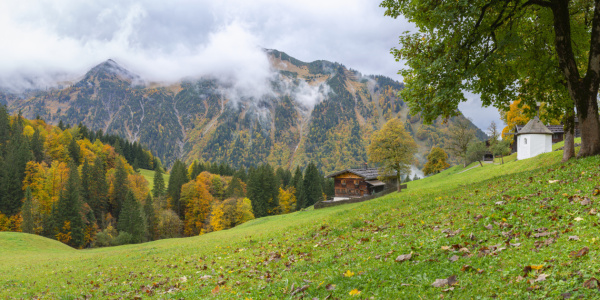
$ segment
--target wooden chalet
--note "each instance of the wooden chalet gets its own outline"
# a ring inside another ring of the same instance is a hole
[[[380,175],[378,168],[366,168],[347,169],[325,176],[328,178],[334,178],[335,195],[334,200],[339,200],[353,198],[357,198],[374,194],[383,191],[389,184],[378,179]],[[396,175],[386,177],[390,179],[396,179]]]

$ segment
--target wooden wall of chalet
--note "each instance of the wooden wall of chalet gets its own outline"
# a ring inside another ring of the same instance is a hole
[[[363,178],[350,172],[342,174],[335,177],[334,181],[335,193],[335,197],[359,197],[370,194],[367,184]]]

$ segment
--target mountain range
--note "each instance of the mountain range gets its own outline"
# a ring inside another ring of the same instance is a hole
[[[0,90],[0,99],[12,112],[21,111],[26,118],[40,117],[50,123],[85,124],[88,128],[122,136],[146,146],[168,166],[178,159],[190,162],[196,159],[208,162],[225,162],[235,167],[247,167],[266,162],[289,169],[313,161],[324,172],[361,165],[368,161],[366,149],[373,131],[377,130],[390,118],[397,117],[403,120],[419,146],[417,168],[425,162],[425,156],[433,146],[444,146],[448,138],[448,128],[459,116],[446,121],[437,120],[432,124],[424,125],[418,113],[412,114],[403,100],[397,97],[397,93],[403,88],[403,84],[384,76],[366,76],[341,64],[322,60],[305,63],[277,50],[264,50],[269,59],[271,75],[261,87],[241,88],[232,80],[218,76],[205,75],[199,78],[188,78],[175,83],[150,83],[112,60],[108,60],[91,69],[81,78],[67,85],[18,93]],[[478,139],[485,139],[486,135],[473,124]]]

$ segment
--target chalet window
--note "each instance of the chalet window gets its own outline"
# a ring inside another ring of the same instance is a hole
[[[527,144],[527,138],[524,138],[524,144]]]
[[[347,180],[343,179],[341,181],[342,186],[346,186],[346,181]]]
[[[358,180],[354,180],[354,184],[357,188],[359,185],[360,181]]]

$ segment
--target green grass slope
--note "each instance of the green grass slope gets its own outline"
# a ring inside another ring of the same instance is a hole
[[[598,195],[600,191],[600,156],[560,164],[561,152],[553,152],[531,159],[481,167],[460,173],[462,168],[455,167],[429,178],[409,183],[409,189],[367,202],[258,219],[232,229],[190,238],[163,240],[150,243],[99,249],[58,252],[38,251],[24,259],[13,259],[20,251],[2,250],[3,262],[0,266],[0,298],[22,298],[69,299],[90,297],[97,298],[135,298],[177,299],[181,298],[256,299],[338,298],[411,299],[451,298],[458,299],[561,299],[568,296],[590,299],[600,296],[592,278],[599,278]],[[433,282],[452,277],[451,286],[434,287]],[[0,249],[5,243],[5,235],[0,235]]]
[[[154,184],[154,175],[155,171],[151,170],[141,169],[139,169],[140,174],[148,181],[149,184],[148,188],[149,186],[150,191],[152,191]],[[163,177],[166,187],[168,184],[168,183],[170,176],[168,173],[163,173]]]
[[[31,234],[11,232],[0,232],[0,260],[6,259],[13,255],[23,254],[28,256],[32,253],[72,253],[76,250],[58,241]]]

